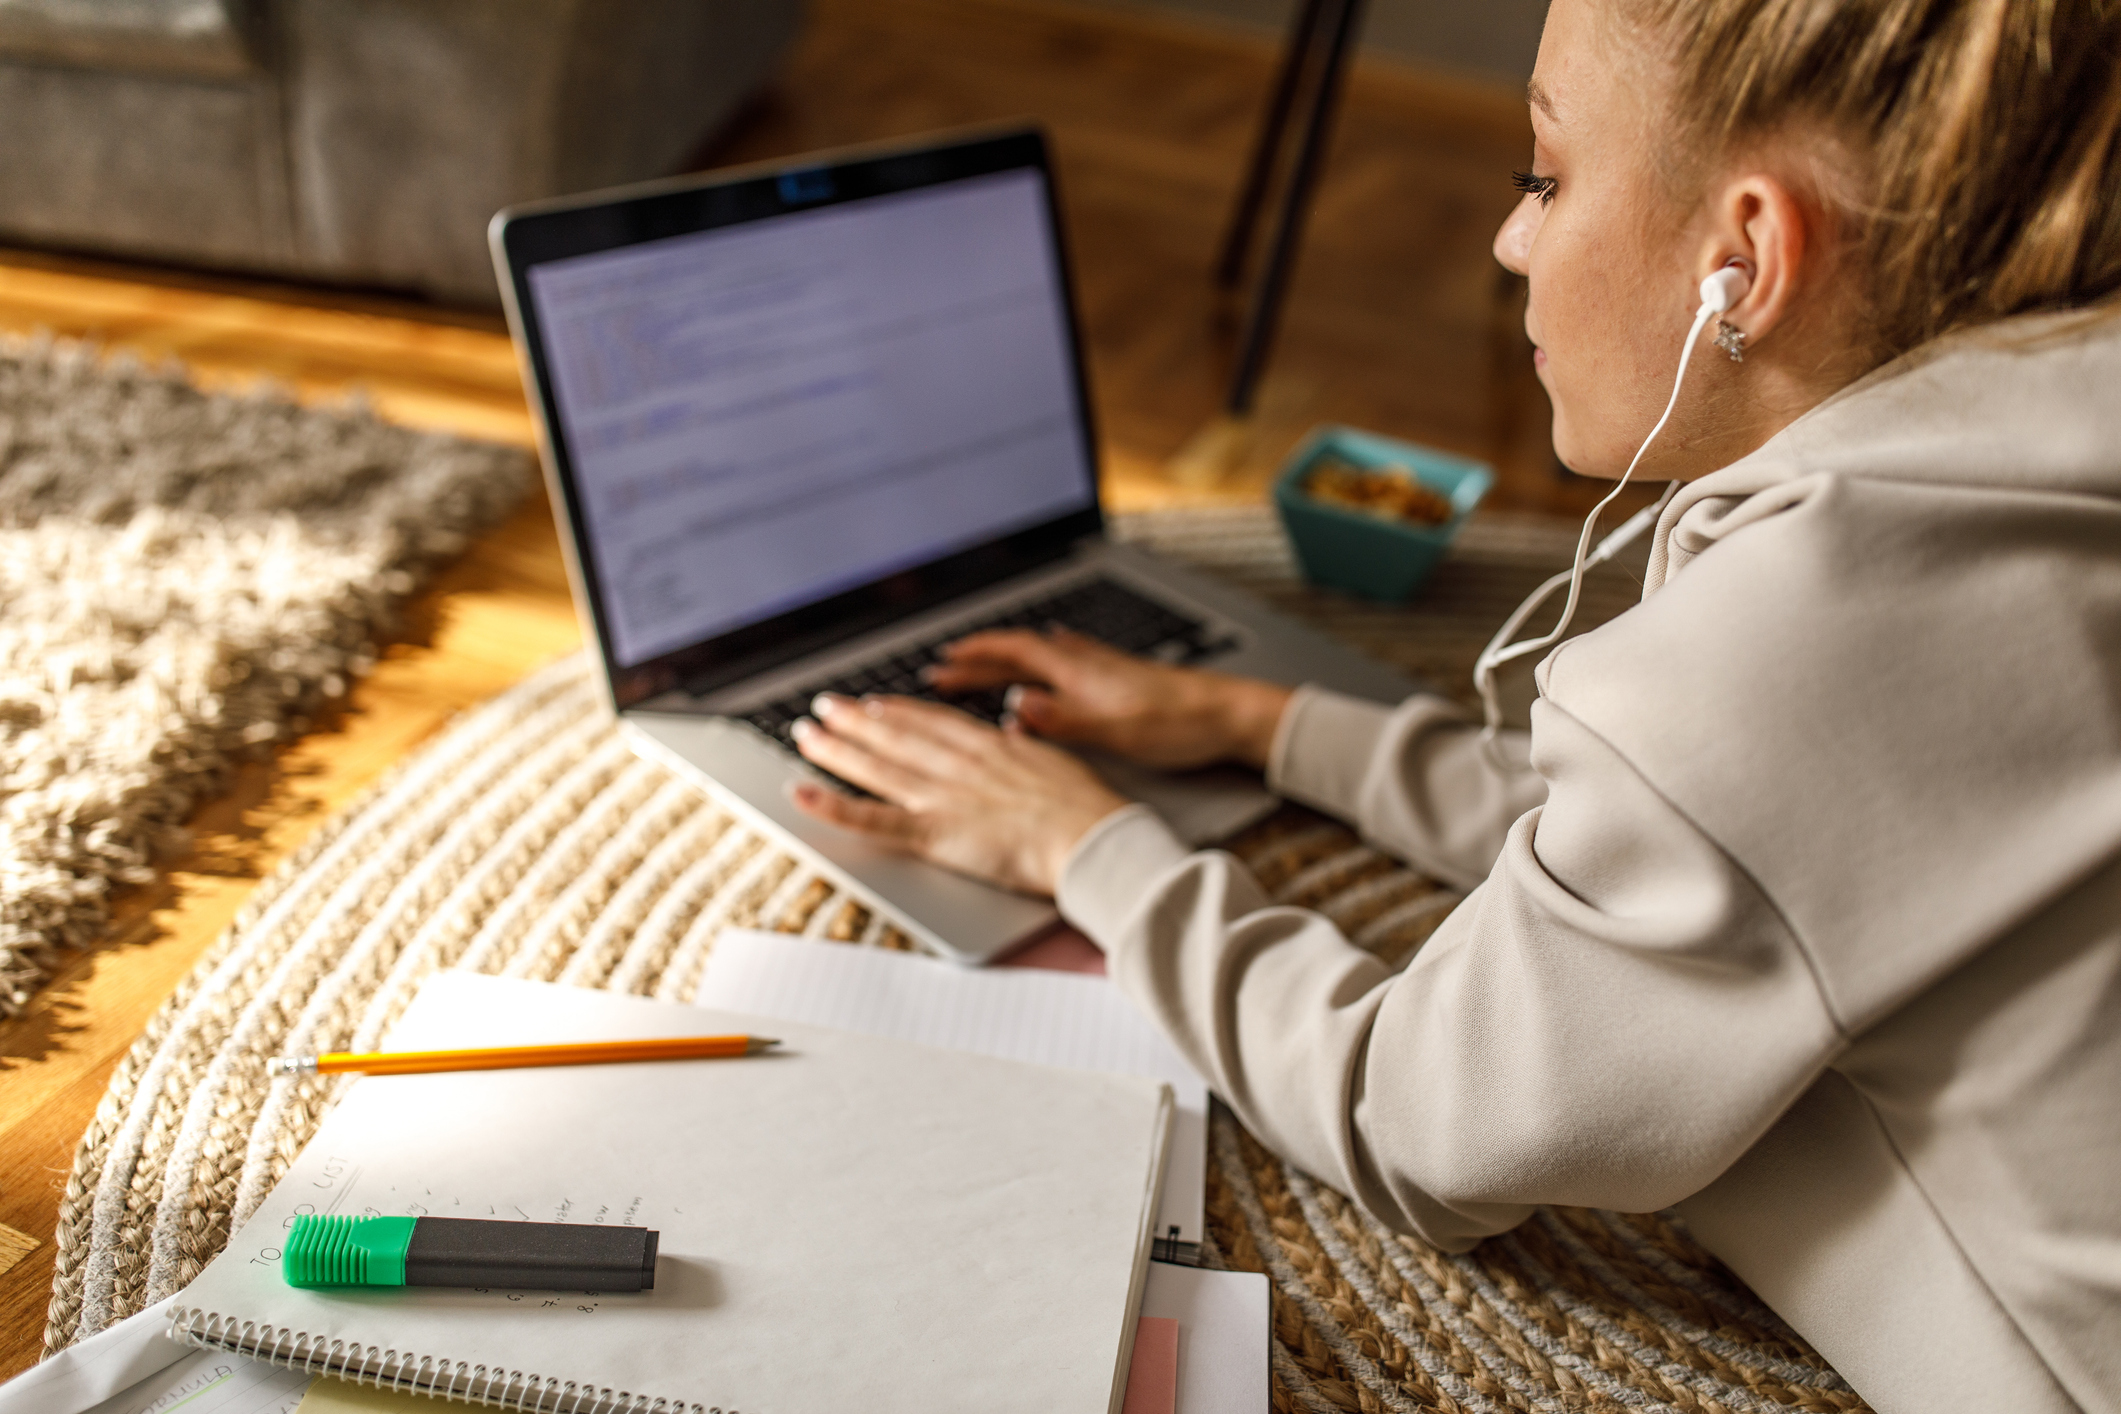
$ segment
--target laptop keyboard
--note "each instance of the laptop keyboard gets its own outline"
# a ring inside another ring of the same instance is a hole
[[[866,667],[815,684],[746,715],[743,719],[792,749],[792,724],[809,713],[811,700],[821,691],[856,697],[868,694],[904,696],[946,702],[990,722],[999,722],[1004,709],[1004,691],[991,690],[965,694],[942,694],[921,678],[921,670],[941,660],[941,647],[975,632],[1013,628],[1038,629],[1059,625],[1128,653],[1180,664],[1195,662],[1229,646],[1225,641],[1211,641],[1209,626],[1108,578],[1099,577],[1074,584],[1062,591],[987,620],[954,627],[933,640]]]

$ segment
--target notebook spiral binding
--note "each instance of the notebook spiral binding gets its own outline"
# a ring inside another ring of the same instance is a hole
[[[541,1414],[741,1414],[738,1410],[621,1391],[515,1370],[507,1370],[315,1336],[308,1333],[192,1308],[176,1307],[171,1312],[171,1338],[193,1347],[225,1351],[308,1374],[327,1375],[359,1385],[477,1405],[537,1411]]]

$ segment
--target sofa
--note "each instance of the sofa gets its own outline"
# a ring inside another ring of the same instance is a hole
[[[0,0],[0,241],[409,291],[456,304],[498,303],[484,232],[492,212],[510,203],[675,173],[766,77],[801,25],[802,0]]]

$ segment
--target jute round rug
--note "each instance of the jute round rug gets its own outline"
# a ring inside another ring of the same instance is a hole
[[[237,920],[153,1020],[120,1068],[79,1150],[63,1202],[47,1347],[54,1350],[184,1286],[258,1205],[350,1078],[267,1079],[262,1058],[279,1052],[372,1048],[428,973],[451,966],[685,1001],[693,993],[716,936],[726,926],[764,927],[884,947],[907,947],[903,934],[623,744],[578,658],[558,663],[466,717],[399,768],[262,883]],[[1343,1197],[1274,1159],[1220,1110],[1212,1125],[1205,1262],[1266,1272],[1272,1278],[1274,1407],[1287,1411],[1862,1410],[1865,1406],[1828,1366],[1666,1216],[1554,1209],[1460,1257],[1385,1230]],[[1242,580],[1357,640],[1390,647],[1436,675],[1462,671],[1490,625],[1574,543],[1566,529],[1495,522],[1471,537],[1419,608],[1371,610],[1296,587],[1271,522],[1255,511],[1141,517],[1129,533]],[[1232,842],[1279,901],[1321,909],[1361,944],[1396,962],[1412,955],[1458,897],[1364,845],[1346,828],[1290,806]],[[1623,575],[1598,587],[1607,614],[1634,597]],[[1036,1280],[1038,1253],[1022,1254],[1027,1279]]]

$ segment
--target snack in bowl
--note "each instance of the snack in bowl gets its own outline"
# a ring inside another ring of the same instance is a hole
[[[1419,526],[1439,526],[1448,523],[1455,512],[1451,499],[1422,483],[1410,468],[1399,466],[1366,468],[1336,454],[1319,458],[1305,478],[1302,491],[1311,499],[1344,509]]]
[[[1471,458],[1346,426],[1328,424],[1313,428],[1289,454],[1271,492],[1297,562],[1307,582],[1386,603],[1404,603],[1445,557],[1454,538],[1494,483],[1492,468]]]

